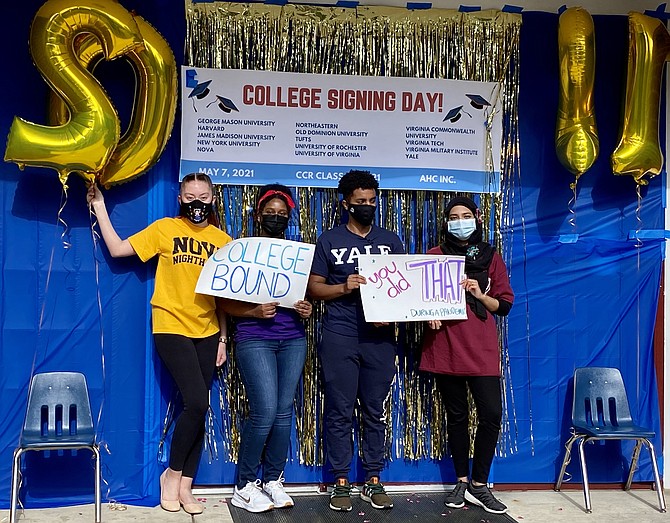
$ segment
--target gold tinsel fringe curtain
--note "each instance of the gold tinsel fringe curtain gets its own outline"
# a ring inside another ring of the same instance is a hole
[[[197,67],[268,70],[309,73],[440,78],[498,82],[503,122],[501,166],[501,192],[497,195],[480,195],[481,207],[492,237],[511,268],[510,239],[514,229],[512,206],[515,186],[519,185],[517,119],[520,15],[491,10],[469,13],[439,9],[417,10],[376,6],[352,8],[217,2],[196,4],[186,1],[187,29],[185,64]],[[398,327],[399,353],[396,377],[387,402],[389,458],[414,459],[444,457],[446,449],[445,414],[432,378],[418,371],[422,326],[418,321]],[[445,202],[455,193],[399,190],[380,192],[380,224],[398,233],[410,253],[424,252],[440,240]],[[299,448],[293,449],[290,457],[308,465],[322,464],[321,437],[322,402],[316,353],[322,307],[319,303],[308,326],[308,355],[296,402],[296,413]],[[339,204],[335,189],[297,188],[298,215],[292,218],[294,238],[314,243],[320,232],[338,224]],[[236,462],[242,421],[247,413],[244,392],[232,355],[221,375],[220,405],[223,411],[223,446],[232,460]],[[257,188],[249,186],[217,186],[222,223],[236,237],[252,234],[251,212]],[[498,452],[503,455],[516,449],[516,420],[507,346],[507,323],[500,321],[504,409],[503,430]]]

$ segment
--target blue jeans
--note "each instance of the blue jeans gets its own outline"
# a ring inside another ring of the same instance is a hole
[[[245,423],[241,438],[238,463],[237,487],[242,488],[248,483],[256,480],[259,465],[263,456],[263,482],[278,480],[283,471],[286,462],[292,425],[293,403],[298,382],[302,373],[306,356],[306,339],[303,337],[289,340],[249,340],[238,343],[235,348],[235,357],[245,389],[249,406],[249,417]]]

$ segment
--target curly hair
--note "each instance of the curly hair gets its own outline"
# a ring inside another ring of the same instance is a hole
[[[376,191],[379,189],[379,184],[375,177],[368,171],[356,170],[351,170],[341,178],[338,184],[338,192],[342,194],[345,199],[352,195],[356,189],[372,189]]]
[[[287,186],[276,183],[263,185],[259,190],[256,202],[256,212],[260,212],[261,205],[274,198],[277,198],[281,200],[286,204],[289,211],[295,206],[291,191]]]

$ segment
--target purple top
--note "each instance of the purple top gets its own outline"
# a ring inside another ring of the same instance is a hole
[[[305,330],[302,322],[298,314],[294,309],[282,308],[278,308],[275,317],[270,319],[239,317],[234,317],[235,327],[235,331],[234,338],[236,343],[251,340],[265,339],[272,340],[284,340],[300,338],[305,336]]]

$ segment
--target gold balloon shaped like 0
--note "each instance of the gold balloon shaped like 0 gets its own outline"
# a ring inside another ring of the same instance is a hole
[[[124,56],[130,61],[136,74],[137,84],[131,122],[127,130],[120,140],[109,160],[98,176],[99,181],[106,187],[127,182],[146,172],[159,158],[166,145],[173,127],[177,102],[177,74],[175,57],[165,39],[147,22],[139,16],[134,16],[145,45],[139,49],[132,49]],[[85,35],[75,42],[75,51],[82,65],[92,72],[104,56],[103,50],[97,38],[92,35]],[[58,96],[52,95],[49,104],[50,123],[63,124],[69,117],[67,107]]]
[[[631,175],[638,185],[647,185],[648,181],[645,176],[652,177],[660,173],[663,165],[663,156],[659,142],[659,118],[661,86],[663,69],[670,49],[670,36],[665,26],[660,20],[632,11],[629,15],[629,53],[625,102],[619,142],[611,157],[612,171],[617,175]]]
[[[594,27],[591,15],[579,6],[564,10],[559,19],[558,38],[559,66],[559,77],[560,83],[555,142],[556,153],[563,166],[575,175],[575,181],[592,166],[599,154],[599,139],[596,125],[593,96],[593,91],[595,72],[595,54]]]
[[[84,0],[73,5],[72,0],[48,0],[37,12],[32,23],[29,42],[33,61],[47,83],[66,103],[70,116],[69,122],[56,126],[47,126],[33,123],[15,116],[8,137],[4,160],[15,162],[22,168],[26,165],[52,168],[58,171],[61,182],[65,184],[70,173],[76,172],[89,181],[106,165],[118,142],[120,136],[118,117],[105,91],[93,76],[81,64],[74,50],[74,40],[83,33],[92,33],[100,42],[106,59],[111,60],[144,45],[133,16],[118,3],[110,0]]]

